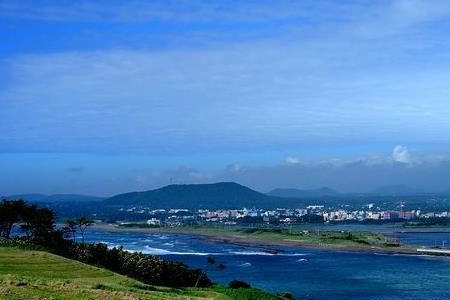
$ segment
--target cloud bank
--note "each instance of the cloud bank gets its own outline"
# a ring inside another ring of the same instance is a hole
[[[68,164],[73,164],[74,158],[66,155],[53,157],[53,164],[48,164],[49,160],[29,160],[26,155],[21,156],[28,172],[22,172],[18,163],[14,172],[10,172],[0,180],[0,190],[2,194],[13,194],[30,192],[53,193],[80,193],[106,196],[123,192],[148,190],[171,184],[210,183],[224,181],[234,181],[263,192],[269,191],[275,188],[290,188],[311,189],[327,186],[342,192],[369,192],[380,186],[395,184],[404,184],[421,191],[434,192],[450,191],[450,153],[412,150],[403,145],[398,145],[390,153],[348,158],[335,158],[314,160],[292,156],[278,163],[253,165],[244,163],[234,163],[221,168],[211,169],[180,164],[169,168],[158,167],[142,158],[132,161],[114,156],[97,157],[97,161],[88,160],[90,166],[63,167]],[[69,170],[70,176],[66,176]]]

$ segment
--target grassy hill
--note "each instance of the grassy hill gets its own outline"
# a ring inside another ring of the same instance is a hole
[[[45,252],[16,249],[17,248],[0,247],[0,299],[85,299],[125,299],[129,300],[140,299],[182,299],[248,300],[265,299],[270,300],[279,298],[255,289],[231,289],[219,286],[208,289],[197,289],[193,288],[179,289],[151,286],[107,270],[88,265]]]

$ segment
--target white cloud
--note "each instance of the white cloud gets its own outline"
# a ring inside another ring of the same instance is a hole
[[[148,180],[145,176],[139,175],[138,174],[135,178],[136,183],[139,185],[143,185],[148,184]]]
[[[392,158],[397,162],[408,164],[412,163],[412,160],[411,155],[407,147],[402,145],[397,145],[393,150],[392,154]]]
[[[299,158],[290,156],[286,158],[285,161],[288,164],[297,164],[301,163],[301,160]]]
[[[235,172],[233,173],[240,172],[242,170],[242,166],[238,164],[231,164],[227,166],[226,169],[227,172]]]
[[[413,157],[407,147],[400,145],[395,147],[392,155],[375,155],[350,159],[307,161],[300,164],[289,164],[283,163],[278,165],[246,167],[244,172],[234,174],[227,172],[216,174],[215,181],[235,181],[262,191],[268,191],[274,188],[287,187],[316,188],[326,186],[345,192],[369,192],[380,186],[394,184],[403,184],[427,191],[443,191],[448,190],[448,176],[450,176],[450,153],[440,155],[438,161],[433,153],[422,152],[416,153]],[[421,160],[414,160],[417,154]]]

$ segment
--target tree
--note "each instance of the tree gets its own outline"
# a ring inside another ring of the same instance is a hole
[[[20,226],[22,231],[39,243],[45,243],[48,239],[54,232],[55,224],[55,214],[53,210],[46,208],[38,208],[34,205],[30,206],[25,206],[22,212],[22,216],[23,224]]]
[[[243,281],[238,280],[234,280],[229,283],[229,287],[233,289],[246,288],[251,288],[251,285]]]
[[[12,229],[16,223],[22,222],[21,229],[27,236],[36,240],[44,241],[54,232],[55,214],[53,210],[46,208],[37,208],[36,205],[28,205],[22,200],[3,200],[0,204],[0,236],[6,238],[10,237]]]
[[[213,257],[209,256],[207,258],[207,264],[205,269],[211,271],[223,271],[226,267],[225,265],[221,263],[217,263],[217,262]],[[199,277],[196,282],[195,286],[196,288],[198,284],[201,277],[199,275]]]
[[[219,271],[223,271],[226,267],[225,265],[221,263],[217,263],[217,262],[213,257],[209,256],[207,258],[207,269],[217,270]]]
[[[62,229],[64,234],[67,235],[71,236],[74,242],[76,241],[77,223],[75,220],[67,220],[64,227]]]
[[[83,216],[75,219],[66,221],[67,227],[71,226],[72,230],[73,229],[77,228],[81,235],[82,239],[82,244],[86,243],[85,242],[85,238],[84,236],[86,229],[94,224],[94,221]]]
[[[15,223],[17,223],[21,220],[23,211],[26,206],[25,202],[22,200],[8,200],[4,199],[0,204],[0,236],[5,238],[9,238],[13,227]]]

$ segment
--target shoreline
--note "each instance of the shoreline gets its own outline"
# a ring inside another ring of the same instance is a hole
[[[349,252],[363,253],[384,254],[398,254],[424,256],[438,256],[431,254],[425,254],[417,250],[420,246],[409,246],[389,247],[348,245],[338,244],[315,243],[286,238],[281,239],[275,238],[256,236],[248,234],[239,235],[239,233],[225,230],[220,231],[213,228],[186,228],[181,227],[171,228],[120,228],[116,225],[110,224],[96,224],[91,228],[112,232],[129,232],[152,233],[161,233],[174,234],[193,235],[203,237],[212,242],[230,243],[240,245],[248,245],[269,246],[274,247],[267,250],[277,250],[275,246],[283,246],[305,248],[330,251]]]

